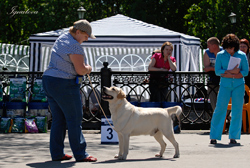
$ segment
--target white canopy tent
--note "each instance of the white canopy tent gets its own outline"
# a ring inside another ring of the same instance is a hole
[[[162,44],[167,41],[171,42],[174,46],[173,56],[176,58],[177,62],[178,71],[200,71],[201,59],[199,52],[200,48],[200,39],[196,37],[187,35],[169,30],[161,27],[143,22],[120,14],[99,20],[91,22],[92,30],[93,34],[97,37],[81,44],[85,51],[89,64],[93,67],[93,71],[98,71],[103,67],[102,62],[109,62],[109,66],[114,71],[120,70],[121,71],[147,71],[147,67],[151,57],[152,52],[156,49],[160,49]],[[58,30],[35,34],[30,36],[30,71],[44,71],[46,68],[50,60],[51,49],[56,39],[63,33],[68,32],[69,28],[66,28]]]

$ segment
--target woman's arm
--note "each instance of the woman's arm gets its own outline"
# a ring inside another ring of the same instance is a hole
[[[241,58],[241,68],[236,68],[239,66],[237,65],[233,68],[235,69],[230,70],[226,70],[224,74],[220,75],[227,78],[243,78],[243,77],[248,75],[249,70],[249,66],[246,58],[244,56],[242,57]]]
[[[169,71],[167,69],[159,68],[154,67],[156,62],[155,58],[152,58],[150,62],[148,67],[148,71]]]
[[[168,57],[168,61],[170,66],[170,68],[172,71],[176,71],[177,67],[176,69],[176,63],[174,61],[173,63],[170,57]]]
[[[225,73],[226,70],[222,68],[222,60],[223,62],[222,57],[224,55],[220,54],[217,54],[216,58],[215,67],[215,72],[217,76],[220,76]]]
[[[85,64],[84,58],[83,55],[77,54],[69,54],[70,60],[71,60],[78,75],[83,75],[90,74],[92,70],[92,67],[89,65]]]
[[[238,68],[238,64],[231,70],[226,70],[224,74],[221,74],[222,77],[231,78],[242,78],[243,77],[241,73],[240,72],[240,68]]]
[[[207,56],[207,52],[205,52],[203,58],[204,71],[207,72],[211,71],[215,71],[215,68],[211,66],[210,65],[210,60],[208,54]]]
[[[241,78],[244,76],[240,73],[240,69],[236,67],[239,65],[236,65],[233,70],[226,70],[224,74],[221,74],[222,77],[229,78]]]

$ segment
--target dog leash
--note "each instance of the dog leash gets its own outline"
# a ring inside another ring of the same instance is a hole
[[[95,96],[100,108],[101,108],[101,110],[109,124],[112,128],[114,131],[115,129],[114,128],[110,123],[105,113],[104,112],[104,111],[99,101],[94,88],[90,79],[90,78],[89,74],[87,74],[89,81]]]

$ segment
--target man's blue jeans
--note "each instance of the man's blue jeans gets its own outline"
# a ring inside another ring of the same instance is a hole
[[[229,139],[240,139],[241,134],[242,120],[243,101],[245,90],[244,84],[241,85],[236,87],[226,87],[220,86],[219,92],[218,94],[216,107],[212,117],[211,123],[210,134],[210,139],[214,139],[221,140],[221,137],[226,116],[228,104],[231,96],[232,100],[231,119],[229,130]]]
[[[68,134],[70,146],[76,160],[77,161],[85,158],[89,155],[86,151],[86,144],[85,139],[82,133],[81,120],[82,122],[83,114],[80,96],[80,85],[75,83],[75,79],[67,79],[57,78],[49,76],[43,76],[43,84],[44,90],[48,98],[49,105],[52,112],[52,123],[50,137],[50,151],[52,159],[53,160],[61,159],[65,154],[64,151],[64,141],[67,127],[68,129]]]

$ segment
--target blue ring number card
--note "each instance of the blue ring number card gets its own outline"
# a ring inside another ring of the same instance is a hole
[[[106,118],[102,118],[101,121],[101,144],[118,144],[119,142],[117,132],[108,124],[110,123],[113,127],[113,123],[111,119],[112,118],[108,118],[108,122]]]

